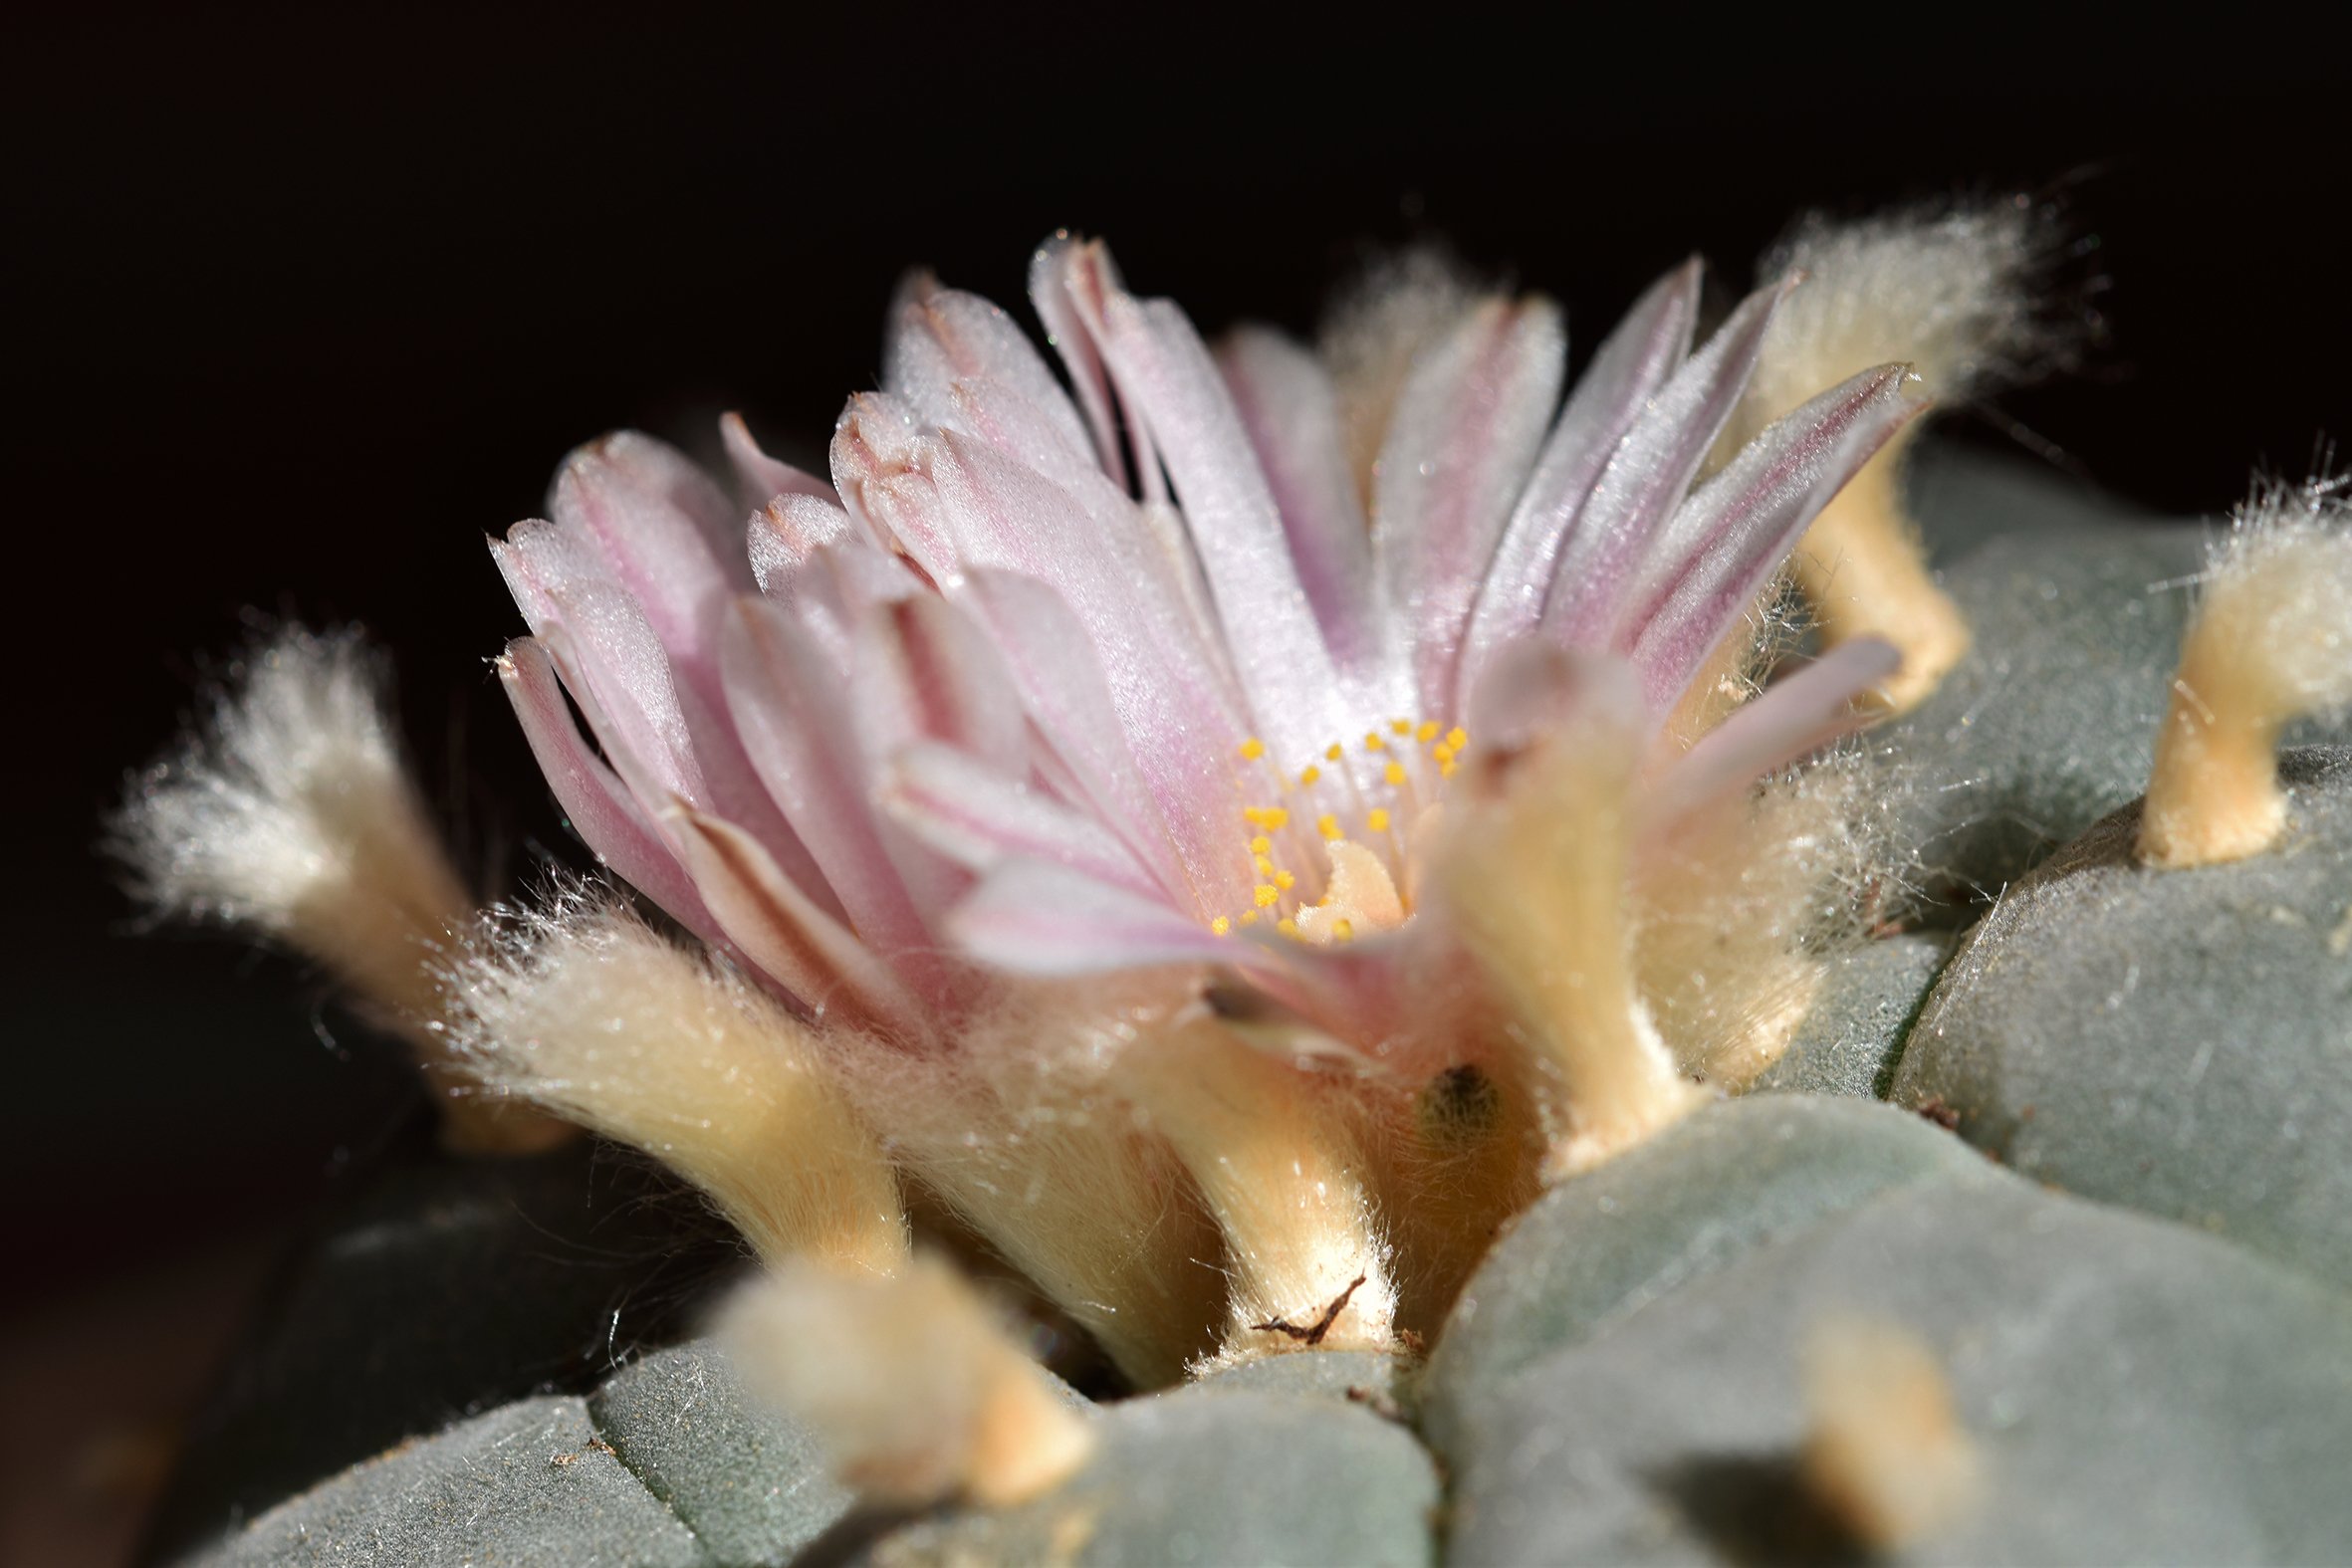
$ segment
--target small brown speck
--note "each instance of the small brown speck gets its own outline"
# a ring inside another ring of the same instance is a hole
[[[1939,1095],[1931,1095],[1915,1107],[1916,1114],[1947,1131],[1955,1131],[1961,1122],[1960,1113],[1952,1107]]]

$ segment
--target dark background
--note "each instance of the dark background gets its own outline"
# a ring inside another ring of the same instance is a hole
[[[363,622],[394,649],[418,758],[485,889],[501,891],[563,840],[484,661],[518,625],[480,539],[537,510],[548,472],[571,444],[625,423],[698,444],[724,407],[812,457],[845,393],[875,379],[881,306],[909,263],[1016,305],[1029,247],[1058,225],[1107,234],[1139,289],[1178,296],[1209,330],[1250,314],[1301,329],[1367,246],[1425,235],[1565,301],[1580,351],[1653,275],[1696,248],[1738,276],[1792,211],[1815,203],[1850,209],[1979,182],[2067,192],[2111,336],[2083,375],[2005,397],[2001,408],[2082,477],[2167,514],[2218,513],[2258,463],[2301,474],[2321,430],[2349,431],[2341,48],[2246,16],[2152,56],[2138,37],[1965,9],[1851,21],[1783,9],[1746,29],[1659,9],[1600,25],[1575,12],[1431,10],[1407,25],[1100,8],[958,19],[875,5],[746,19],[653,6],[389,14],[323,8],[52,19],[8,46],[9,478],[17,893],[6,908],[5,1221],[20,1354],[39,1354],[39,1331],[227,1250],[259,1258],[338,1167],[387,1135],[404,1091],[389,1060],[292,966],[204,937],[140,934],[92,845],[123,774],[169,737],[202,655],[234,648],[246,608]],[[1973,418],[1964,438],[2011,445],[2002,422]]]

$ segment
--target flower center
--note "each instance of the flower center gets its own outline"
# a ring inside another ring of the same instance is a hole
[[[1439,802],[1469,739],[1460,727],[1442,731],[1437,722],[1400,718],[1365,733],[1357,745],[1333,742],[1318,761],[1291,773],[1271,759],[1263,742],[1252,737],[1239,747],[1241,792],[1245,802],[1240,813],[1254,878],[1251,906],[1210,920],[1218,935],[1266,922],[1294,940],[1321,947],[1396,928],[1411,909],[1410,851],[1415,827]]]

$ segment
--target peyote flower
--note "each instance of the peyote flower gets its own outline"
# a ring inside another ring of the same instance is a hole
[[[1385,1344],[1399,1321],[1426,1318],[1537,1176],[1602,1160],[1690,1104],[1706,1066],[1658,1035],[1635,976],[1627,890],[1767,775],[1856,723],[1851,700],[1895,668],[1891,647],[1857,640],[1712,724],[1754,661],[1758,600],[1822,503],[1919,408],[1906,368],[1886,364],[1818,392],[1707,473],[1789,283],[1753,295],[1694,352],[1700,273],[1694,262],[1653,285],[1559,408],[1565,339],[1551,304],[1430,289],[1365,310],[1325,355],[1255,330],[1214,355],[1173,304],[1129,296],[1100,245],[1058,236],[1036,253],[1030,286],[1072,393],[1001,310],[918,276],[894,305],[882,390],[852,398],[832,437],[830,484],[767,457],[729,420],[739,502],[660,442],[624,432],[576,453],[556,480],[550,521],[522,523],[492,549],[532,629],[499,665],[537,757],[577,829],[610,869],[782,999],[893,1160],[1097,1333],[1132,1376],[1154,1382],[1217,1343],[1235,1354],[1311,1342]],[[519,960],[490,955],[499,1017],[474,1042],[489,1075],[581,1115],[578,1085],[534,1081],[526,973],[566,974],[558,925]],[[1677,718],[1703,671],[1710,701]]]

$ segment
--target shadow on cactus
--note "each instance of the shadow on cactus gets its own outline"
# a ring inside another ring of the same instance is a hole
[[[1929,697],[1973,656],[1966,613],[1935,579],[1896,467],[1920,412],[2063,351],[2032,285],[2058,244],[2048,213],[2002,200],[1798,227],[1757,291],[1704,333],[1697,261],[1657,281],[1565,386],[1566,331],[1550,301],[1493,295],[1422,256],[1367,278],[1311,345],[1250,327],[1211,346],[1174,305],[1129,294],[1101,244],[1056,235],[1033,256],[1029,294],[1054,359],[994,305],[914,275],[891,308],[882,389],[850,398],[822,478],[770,457],[730,415],[724,481],[647,435],[612,434],[566,460],[548,510],[490,546],[529,627],[497,667],[549,785],[601,870],[526,904],[472,911],[407,782],[355,643],[293,632],[257,654],[186,754],[135,781],[118,836],[155,904],[237,924],[313,956],[414,1041],[462,1147],[525,1150],[570,1122],[668,1164],[736,1226],[768,1271],[725,1312],[722,1335],[750,1390],[818,1439],[867,1509],[924,1510],[904,1550],[1149,1558],[1149,1496],[1179,1514],[1214,1425],[1181,1440],[1191,1403],[1088,1405],[1058,1386],[943,1256],[997,1258],[1099,1346],[1133,1392],[1202,1385],[1167,1400],[1291,1400],[1331,1380],[1425,1430],[1460,1474],[1454,1546],[1507,1559],[1554,1536],[1512,1534],[1463,1396],[1542,1299],[1511,1308],[1510,1255],[1621,1173],[1626,1208],[1671,1232],[1679,1182],[1736,1146],[1704,1204],[1746,1209],[1610,1313],[1715,1269],[1720,1234],[1826,1235],[1917,1179],[1960,1204],[2001,1187],[1945,1132],[1882,1110],[1772,1124],[1728,1104],[1839,1011],[1850,965],[1905,917],[1902,810],[1934,760],[1843,738]],[[1773,1453],[1648,1455],[1635,1469],[1730,1560],[1799,1529],[1810,1553],[1897,1552],[1958,1526],[1999,1482],[1934,1339],[1883,1301],[1783,1333],[1800,1433]],[[2281,724],[2347,696],[2345,530],[2319,498],[2298,523],[2252,531],[2219,569],[2190,638],[2140,845],[2152,866],[2259,854],[2287,810],[2269,771]],[[1436,1471],[1399,1438],[1397,1484],[1433,1508]],[[1533,1368],[1565,1378],[1586,1328],[1554,1328]],[[1435,1548],[1425,1521],[1363,1552],[1419,1561]],[[1602,1280],[1627,1240],[1581,1243]]]

